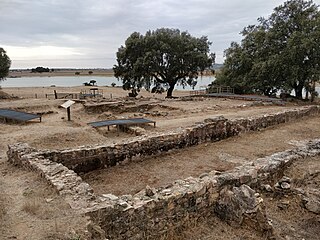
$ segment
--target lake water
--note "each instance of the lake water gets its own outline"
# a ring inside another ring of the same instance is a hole
[[[93,79],[96,80],[98,86],[111,86],[112,83],[114,83],[118,86],[122,86],[122,82],[117,80],[118,79],[114,77],[98,76],[90,76],[68,77],[63,77],[57,76],[59,77],[30,77],[12,78],[8,78],[0,83],[0,86],[5,88],[6,87],[48,87],[52,85],[64,87],[79,86],[83,85],[83,83],[88,82]],[[195,88],[195,90],[203,89],[214,80],[214,77],[210,76],[211,77],[206,76],[198,78],[198,82]],[[176,85],[175,89],[184,90],[190,90],[192,89],[189,85],[183,89],[183,86]]]
[[[12,78],[8,78],[4,81],[0,82],[0,86],[5,88],[6,87],[48,87],[52,85],[64,87],[79,86],[83,85],[83,83],[88,82],[93,79],[96,80],[98,86],[111,86],[112,83],[114,83],[118,86],[122,86],[122,82],[117,80],[118,79],[114,77],[98,76],[87,76],[63,77],[59,76],[57,77],[30,77]],[[195,90],[203,89],[211,83],[215,78],[211,76],[204,76],[198,78],[198,82],[194,89]],[[180,85],[176,85],[175,89],[180,90],[193,90],[189,85],[184,88]],[[320,94],[320,87],[316,87],[317,92]]]

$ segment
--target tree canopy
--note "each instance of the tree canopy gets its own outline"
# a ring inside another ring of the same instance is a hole
[[[37,68],[32,68],[31,71],[33,73],[39,73],[46,72],[50,72],[50,70],[47,66],[47,68],[43,67],[35,67]]]
[[[319,80],[320,74],[319,64],[320,62],[320,15],[318,7],[312,1],[296,0],[291,0],[275,8],[269,18],[258,18],[258,25],[251,25],[245,28],[242,32],[243,38],[240,44],[233,42],[229,48],[225,51],[225,61],[224,66],[219,73],[215,84],[226,85],[234,87],[236,92],[241,93],[246,93],[259,92],[269,96],[280,90],[289,92],[294,90],[296,97],[301,99],[303,90],[304,89],[310,92],[315,92],[314,86],[315,81]]]
[[[211,53],[209,48],[211,44],[205,36],[198,38],[192,36],[187,32],[181,32],[177,29],[160,28],[154,31],[148,31],[144,36],[137,32],[132,33],[125,41],[125,46],[121,46],[116,54],[117,58],[117,64],[113,69],[116,77],[122,80],[124,90],[135,89],[139,90],[142,86],[149,90],[153,86],[157,86],[161,85],[167,88],[167,97],[171,97],[176,84],[195,86],[199,74],[202,74],[205,69],[212,68],[215,59],[215,55]]]
[[[9,57],[7,56],[6,51],[2,48],[0,46],[0,81],[4,80],[8,75],[10,66],[11,66],[11,61]]]

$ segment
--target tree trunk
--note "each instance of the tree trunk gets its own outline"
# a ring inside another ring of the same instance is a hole
[[[172,95],[175,85],[175,83],[170,83],[169,85],[169,89],[167,91],[167,96],[165,97],[170,98],[172,97]]]
[[[295,90],[295,92],[296,98],[302,100],[302,97],[303,85],[300,85],[300,84],[296,86],[294,90]]]
[[[305,100],[308,100],[309,98],[309,90],[306,90],[306,93]]]
[[[313,102],[316,95],[316,87],[315,89],[316,85],[316,81],[314,80],[312,81],[311,92],[311,102]]]

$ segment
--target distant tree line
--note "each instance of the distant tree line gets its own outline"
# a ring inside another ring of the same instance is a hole
[[[31,71],[33,73],[39,73],[46,72],[50,72],[50,69],[49,68],[41,67],[35,67],[37,68],[32,68]]]

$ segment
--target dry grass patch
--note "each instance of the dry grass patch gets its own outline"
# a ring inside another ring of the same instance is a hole
[[[43,239],[50,240],[85,240],[86,238],[81,236],[76,233],[69,233],[65,234],[56,232],[57,233],[50,233]]]
[[[37,177],[36,181],[30,182],[21,193],[22,197],[21,211],[30,216],[29,219],[30,223],[33,222],[41,225],[40,230],[41,232],[37,233],[37,239],[68,240],[78,240],[87,239],[86,226],[87,222],[87,218],[76,213],[70,207],[64,200],[62,196],[58,195],[55,190],[44,181]]]
[[[41,208],[41,206],[40,199],[33,199],[25,201],[22,207],[22,210],[28,213],[28,214],[35,215],[42,215],[40,214]]]
[[[7,208],[6,206],[7,202],[7,198],[5,194],[4,194],[5,192],[2,186],[3,186],[3,182],[1,180],[0,183],[0,192],[1,190],[0,199],[0,222],[2,225],[2,221],[7,212]]]
[[[58,195],[53,188],[41,180],[39,183],[35,183],[31,186],[26,188],[22,193],[23,197],[23,202],[21,208],[21,210],[40,219],[45,220],[53,220],[55,221],[58,216],[67,216],[69,211],[71,211],[70,206],[64,201],[62,197]]]
[[[4,197],[0,195],[0,222],[1,222],[5,215],[7,211],[6,209]]]

